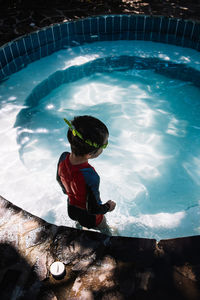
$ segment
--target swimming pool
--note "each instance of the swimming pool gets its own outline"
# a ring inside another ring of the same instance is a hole
[[[108,125],[110,132],[109,147],[100,158],[92,162],[101,177],[101,200],[114,199],[117,203],[116,211],[108,215],[109,225],[118,228],[121,235],[129,236],[152,237],[157,239],[200,234],[199,208],[200,174],[199,170],[200,158],[198,154],[200,129],[199,125],[200,67],[199,41],[194,38],[200,28],[190,21],[183,23],[174,19],[127,16],[109,16],[89,19],[70,25],[64,24],[67,35],[66,40],[58,39],[58,44],[49,42],[45,47],[41,45],[44,30],[39,32],[37,37],[40,47],[30,53],[32,59],[28,55],[28,41],[36,45],[36,33],[22,41],[14,42],[17,50],[23,45],[27,53],[12,62],[7,62],[1,71],[2,81],[0,86],[1,114],[0,122],[1,134],[1,194],[12,202],[52,223],[75,226],[67,217],[65,197],[60,191],[55,180],[56,163],[60,153],[68,146],[65,138],[67,129],[63,121],[63,117],[71,118],[75,115],[91,114],[101,119]],[[46,39],[50,33],[63,32],[57,23],[56,27],[47,28]],[[26,68],[19,64],[20,71],[16,72],[19,61],[27,64]],[[37,61],[37,55],[45,54],[50,54]],[[146,31],[149,22],[153,31]],[[8,48],[2,52],[0,58],[8,52]],[[70,30],[75,34],[71,40]],[[183,45],[195,49],[183,48]],[[9,49],[15,49],[12,44]],[[28,64],[31,59],[35,62]]]

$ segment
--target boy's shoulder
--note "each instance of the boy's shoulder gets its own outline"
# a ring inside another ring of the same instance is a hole
[[[98,183],[100,179],[99,175],[98,174],[94,168],[95,167],[92,167],[89,163],[87,167],[83,168],[80,170],[84,177],[86,181],[87,182],[91,182]]]
[[[62,161],[64,161],[69,153],[70,152],[64,152],[60,155],[59,162],[60,163]]]

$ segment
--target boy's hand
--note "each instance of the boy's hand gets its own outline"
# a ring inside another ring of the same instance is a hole
[[[115,209],[116,203],[114,201],[110,200],[106,202],[110,205],[108,206],[110,206],[109,211],[113,211]]]

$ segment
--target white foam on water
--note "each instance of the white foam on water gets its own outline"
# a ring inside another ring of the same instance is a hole
[[[101,197],[103,202],[111,199],[117,202],[116,210],[106,215],[111,227],[117,227],[120,235],[131,236],[151,237],[157,239],[198,234],[200,233],[199,202],[200,183],[199,130],[199,106],[200,90],[189,83],[172,79],[156,74],[151,70],[130,70],[126,72],[115,72],[111,74],[97,74],[67,85],[63,85],[41,100],[31,113],[29,122],[19,129],[14,127],[16,117],[24,106],[25,99],[36,85],[57,70],[62,70],[74,65],[79,65],[94,59],[114,55],[136,55],[142,57],[155,57],[174,62],[183,63],[200,71],[199,53],[191,49],[140,41],[100,42],[60,51],[31,64],[0,85],[0,153],[0,194],[17,205],[53,223],[60,225],[74,226],[74,222],[67,217],[66,198],[55,180],[57,162],[60,154],[70,148],[66,138],[67,129],[62,119],[66,117],[71,118],[75,115],[91,114],[97,117],[106,123],[110,131],[109,146],[98,159],[91,161],[101,178]]]

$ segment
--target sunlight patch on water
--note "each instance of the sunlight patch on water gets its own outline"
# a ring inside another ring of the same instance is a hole
[[[64,70],[72,66],[76,65],[80,65],[85,63],[96,59],[100,57],[99,56],[98,54],[94,55],[87,55],[75,57],[76,58],[64,62],[64,67],[62,67],[62,70]]]

